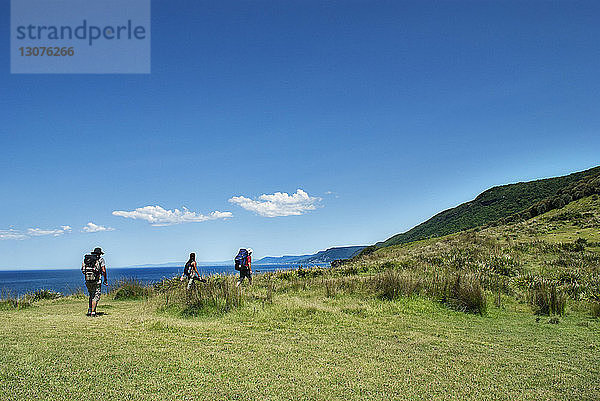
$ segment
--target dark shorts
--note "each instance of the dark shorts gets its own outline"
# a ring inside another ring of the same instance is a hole
[[[88,290],[89,297],[94,301],[98,302],[100,298],[101,294],[101,282],[90,282],[86,281],[86,286]]]
[[[246,277],[250,279],[251,279],[252,273],[250,270],[246,269],[244,270],[240,270],[240,279],[244,279],[242,278]]]

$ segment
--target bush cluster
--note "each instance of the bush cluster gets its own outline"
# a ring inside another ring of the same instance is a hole
[[[600,194],[600,174],[595,174],[589,176],[570,185],[565,188],[559,190],[555,196],[549,197],[536,203],[523,211],[501,220],[502,223],[512,222],[522,220],[526,220],[538,216],[551,210],[560,209],[573,201],[583,198],[587,196]],[[568,216],[563,215],[559,218],[567,218]],[[559,219],[558,215],[554,217]]]

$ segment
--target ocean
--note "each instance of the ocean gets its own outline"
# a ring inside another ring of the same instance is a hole
[[[79,289],[85,290],[83,275],[79,269],[57,269],[55,270],[32,270],[10,271],[0,271],[0,291],[5,295],[18,296],[41,289],[56,291],[66,295],[72,294]],[[182,274],[184,266],[179,267],[115,268],[108,268],[108,277],[109,287],[124,278],[133,278],[147,284],[158,282],[165,278],[171,278]],[[199,273],[206,276],[214,274],[236,274],[234,266],[198,266]],[[298,265],[283,264],[275,265],[252,266],[255,273],[292,269],[298,268]],[[107,288],[103,286],[103,292]]]

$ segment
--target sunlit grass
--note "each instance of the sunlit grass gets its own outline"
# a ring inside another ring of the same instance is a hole
[[[127,280],[100,301],[98,318],[86,318],[87,300],[82,294],[54,299],[52,294],[28,295],[26,308],[18,308],[18,299],[3,296],[4,308],[0,312],[0,400],[86,400],[92,397],[107,400],[209,400],[220,399],[409,400],[422,399],[465,400],[596,400],[600,398],[600,292],[599,257],[592,234],[581,234],[599,228],[599,199],[585,199],[531,220],[385,248],[334,269],[308,269],[256,275],[252,286],[235,287],[234,277],[217,276],[186,291],[186,284],[174,278],[149,287]],[[549,234],[575,233],[571,240],[548,241]],[[576,221],[552,216],[573,211]]]

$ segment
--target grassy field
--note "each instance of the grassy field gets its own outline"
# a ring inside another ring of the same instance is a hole
[[[327,298],[321,290],[306,288],[274,295],[272,304],[255,302],[221,316],[182,319],[166,313],[157,313],[153,301],[126,301],[104,300],[99,310],[106,314],[94,319],[85,317],[86,303],[85,299],[65,299],[39,302],[32,308],[0,312],[0,400],[42,399],[47,400],[119,399],[124,400],[219,399],[473,399],[521,400],[597,399],[600,394],[600,322],[581,313],[571,312],[557,324],[548,324],[549,317],[536,318],[523,304],[513,303],[502,308],[489,307],[486,317],[450,310],[436,302],[419,297],[402,298],[392,301],[348,295]]]
[[[135,283],[126,283],[101,300],[98,318],[86,318],[87,300],[82,295],[56,299],[38,300],[53,295],[42,293],[23,302],[0,301],[0,400],[149,400],[278,399],[511,400],[600,400],[600,319],[600,266],[600,199],[595,195],[529,220],[385,248],[333,269],[308,269],[256,276],[254,285],[237,292],[232,278],[214,277],[189,293],[179,280],[169,280],[151,288],[141,288]],[[565,309],[542,312],[535,294],[549,295],[547,302],[561,302]],[[481,308],[470,308],[470,300]]]

